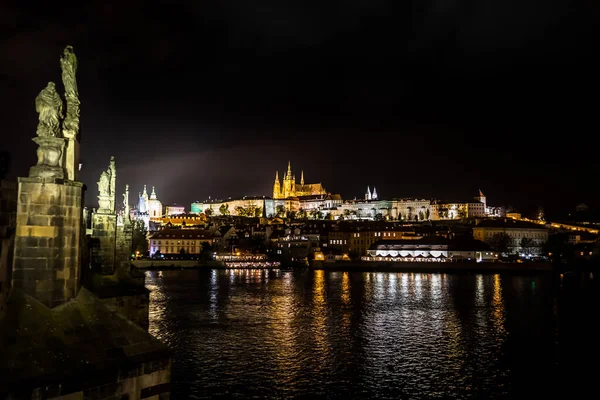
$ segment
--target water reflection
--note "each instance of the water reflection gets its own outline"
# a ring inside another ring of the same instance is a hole
[[[507,395],[511,389],[509,380],[516,363],[522,362],[523,355],[507,346],[518,346],[519,331],[531,329],[521,321],[522,315],[541,314],[546,303],[531,301],[545,293],[539,279],[534,279],[535,291],[521,279],[506,280],[499,275],[453,275],[401,273],[365,273],[310,271],[283,272],[260,270],[215,270],[186,274],[175,271],[166,272],[162,277],[155,273],[148,273],[146,283],[151,292],[150,332],[167,342],[176,352],[173,368],[173,398],[205,397],[229,398],[238,396],[280,398],[303,396],[314,398],[459,398],[480,397],[499,398]],[[512,343],[508,344],[507,315],[512,315]],[[506,290],[511,292],[512,304],[506,301]],[[537,365],[540,370],[548,366]]]

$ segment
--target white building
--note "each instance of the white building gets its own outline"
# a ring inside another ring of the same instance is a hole
[[[420,239],[414,240],[387,240],[374,243],[367,251],[367,255],[362,257],[362,261],[418,262],[437,262],[458,261],[491,262],[497,259],[498,254],[492,250],[490,246],[478,240],[450,240],[435,236],[427,236]]]

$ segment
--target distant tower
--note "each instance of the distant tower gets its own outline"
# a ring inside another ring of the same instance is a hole
[[[484,207],[486,207],[486,198],[485,196],[479,188],[479,195],[475,197],[475,201],[476,200],[484,204]]]
[[[367,190],[365,194],[365,200],[371,200],[372,198],[372,197],[369,186],[368,185]]]
[[[139,196],[138,209],[139,213],[144,213],[148,212],[148,196],[147,192],[146,185],[144,185],[142,194]]]
[[[377,200],[378,194],[377,196],[376,188],[374,187],[371,197],[372,200]]]
[[[283,183],[282,197],[284,198],[288,198],[293,196],[294,186],[294,179],[291,170],[291,162],[288,162],[288,168],[286,174],[284,178]]]
[[[278,171],[276,171],[275,182],[274,181],[273,192],[273,197],[274,199],[278,199],[282,197],[281,189],[281,185],[278,174]]]
[[[304,178],[303,171],[301,171],[301,178],[300,185],[303,186],[304,186]]]

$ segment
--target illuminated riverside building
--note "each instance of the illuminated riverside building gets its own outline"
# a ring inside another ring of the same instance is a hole
[[[197,229],[164,229],[155,233],[151,236],[149,242],[150,246],[150,256],[152,257],[158,252],[163,255],[174,255],[185,254],[198,255],[201,253],[203,243],[213,246],[213,233],[207,230]]]
[[[344,253],[352,254],[361,256],[366,254],[366,251],[375,243],[384,240],[416,240],[421,238],[412,227],[408,227],[395,225],[389,225],[385,226],[376,226],[364,228],[351,226],[342,227],[337,230],[331,230],[328,234],[328,248],[336,249]]]
[[[506,235],[509,239],[507,249],[507,253],[516,253],[541,254],[543,244],[547,242],[548,238],[548,230],[544,225],[505,218],[503,219],[479,220],[473,228],[473,238],[490,244],[495,242],[499,236]],[[530,245],[523,249],[523,239],[526,239],[525,243]]]
[[[458,261],[463,260],[481,262],[492,262],[497,259],[498,253],[494,252],[486,243],[476,240],[462,241],[450,240],[436,236],[427,236],[416,240],[397,240],[379,241],[370,246],[365,255],[361,257],[363,261],[404,262],[437,262]]]

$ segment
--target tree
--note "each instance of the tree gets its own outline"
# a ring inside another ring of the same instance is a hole
[[[204,261],[208,260],[212,258],[212,249],[213,251],[211,244],[207,242],[202,242],[201,244],[201,248],[200,259]]]
[[[284,205],[278,205],[276,208],[276,216],[281,218],[284,217],[286,212],[285,207]]]
[[[145,255],[148,251],[147,231],[143,220],[135,220],[132,225],[132,251],[135,253],[139,252],[139,254]]]
[[[426,219],[429,220],[430,218],[430,210],[431,209],[427,208],[425,214]]]
[[[467,217],[467,211],[463,208],[461,207],[457,212],[457,216],[462,220],[466,219]]]
[[[287,213],[287,217],[292,220],[296,219],[297,217],[297,213],[294,211],[290,211]]]
[[[504,233],[498,233],[493,236],[490,241],[490,244],[494,250],[500,253],[507,253],[513,242],[512,238],[508,235]]]
[[[527,254],[531,254],[532,249],[535,247],[535,243],[531,238],[523,237],[520,242],[520,246],[523,253]]]
[[[542,247],[544,252],[546,253],[553,262],[559,262],[564,260],[569,261],[574,257],[573,245],[569,242],[569,238],[567,234],[563,233],[557,233],[549,235],[548,240]]]
[[[238,216],[246,216],[246,210],[245,208],[241,206],[237,206],[236,208],[235,206],[235,210]]]
[[[220,213],[224,216],[229,214],[229,205],[227,203],[223,203],[219,208]]]
[[[378,213],[374,216],[374,220],[377,221],[382,221],[384,218],[382,214],[383,213]]]
[[[262,215],[262,207],[255,207],[254,210],[254,216],[258,218],[260,218]]]
[[[418,216],[419,216],[419,220],[423,220],[425,216],[422,210],[420,210]]]
[[[412,212],[413,208],[409,206],[407,210],[408,210],[406,219],[408,220],[412,220],[413,219],[412,216],[413,218]]]
[[[297,213],[296,217],[299,219],[305,219],[306,217],[306,211],[304,209],[300,208],[300,209]]]
[[[204,210],[204,214],[208,217],[212,216],[213,214],[213,209],[210,207]]]
[[[318,211],[317,211],[315,219],[322,220],[323,218],[323,214],[320,210]],[[329,214],[326,215],[329,216]]]

